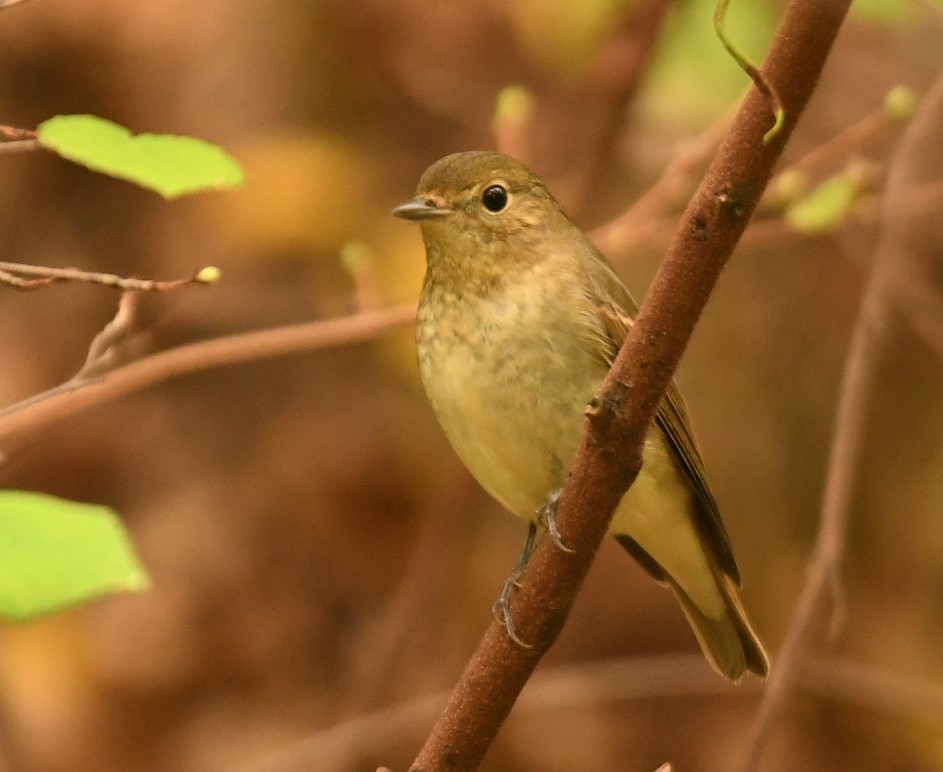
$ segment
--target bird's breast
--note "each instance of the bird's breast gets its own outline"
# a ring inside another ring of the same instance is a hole
[[[435,413],[454,449],[480,483],[508,509],[529,519],[551,490],[562,484],[583,424],[583,407],[593,396],[606,371],[603,359],[594,353],[572,312],[572,301],[565,288],[554,291],[523,280],[486,295],[469,295],[433,286],[425,286],[417,319],[417,349],[422,380]]]

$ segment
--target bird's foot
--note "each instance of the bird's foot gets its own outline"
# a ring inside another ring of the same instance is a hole
[[[531,648],[531,645],[525,642],[518,636],[509,603],[512,592],[519,587],[520,571],[515,571],[505,582],[501,594],[492,607],[492,615],[497,622],[505,627],[509,638],[516,644],[523,648]]]
[[[556,524],[556,511],[563,489],[559,488],[550,492],[546,503],[541,506],[537,511],[537,519],[539,524],[547,530],[555,546],[563,552],[572,553],[574,550],[566,546],[563,542]]]
[[[520,587],[520,579],[528,562],[534,546],[538,526],[532,522],[529,524],[527,536],[514,570],[505,582],[501,594],[492,607],[492,614],[495,620],[506,628],[509,638],[515,643],[523,648],[531,648],[531,645],[526,643],[518,636],[510,608],[510,597],[514,590]]]

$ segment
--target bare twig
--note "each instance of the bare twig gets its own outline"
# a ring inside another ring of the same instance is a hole
[[[763,137],[769,122],[767,100],[755,89],[751,89],[697,192],[682,217],[680,226],[621,350],[595,401],[558,506],[558,524],[562,539],[574,552],[562,552],[549,539],[538,545],[511,605],[520,635],[534,646],[526,649],[511,642],[503,626],[493,623],[486,633],[412,767],[412,771],[475,770],[541,657],[557,638],[606,530],[613,510],[639,471],[643,439],[705,303],[760,197],[774,165],[812,91],[849,5],[846,0],[793,0],[788,5],[764,66],[764,76],[775,85],[787,115],[781,131],[764,144]]]
[[[670,238],[677,218],[669,215],[673,208],[682,204],[690,195],[729,126],[732,116],[725,113],[706,129],[680,146],[674,158],[651,187],[622,213],[609,222],[596,228],[589,234],[596,245],[613,259],[643,245],[657,249]],[[846,161],[849,155],[888,128],[902,124],[901,120],[892,116],[883,105],[793,162],[775,178],[767,194],[775,187],[775,179],[795,170],[806,173],[817,172]],[[744,240],[771,235],[779,238],[788,227],[778,216],[775,221],[767,220],[760,226],[754,221],[745,233]],[[873,203],[879,196],[863,196],[859,203]],[[776,229],[774,234],[758,234],[761,227]],[[760,204],[761,209],[769,196],[765,195]]]
[[[33,140],[37,138],[36,132],[32,130],[9,126],[4,125],[0,125],[0,140],[20,141]]]
[[[812,149],[801,158],[789,165],[788,170],[798,169],[806,172],[825,168],[834,163],[834,158],[846,159],[857,149],[879,134],[890,125],[900,125],[901,121],[890,115],[884,106],[875,109],[853,124],[845,128],[826,141]]]
[[[121,296],[119,300],[118,310],[115,316],[91,342],[86,360],[79,372],[73,377],[72,381],[83,381],[104,373],[110,366],[113,360],[115,347],[125,339],[131,330],[138,303],[139,294],[125,291]]]
[[[25,139],[23,140],[5,141],[0,143],[0,154],[9,153],[27,152],[42,149],[39,141],[35,139]]]
[[[6,284],[20,290],[31,290],[41,288],[49,285],[57,281],[52,278],[47,278],[27,279],[5,271],[0,270],[0,283]]]
[[[129,333],[132,325],[138,297],[135,293],[126,292],[120,297],[118,310],[115,316],[95,337],[90,345],[86,359],[80,370],[66,382],[0,410],[0,418],[8,414],[28,409],[32,406],[61,395],[70,393],[87,386],[99,379],[114,365],[115,355],[115,348]]]
[[[666,224],[653,218],[663,215],[673,206],[682,204],[691,194],[730,125],[732,115],[725,114],[699,135],[681,145],[673,160],[654,184],[623,213],[608,223],[595,229],[588,235],[605,254],[611,256],[628,252],[650,233],[652,224]],[[672,218],[670,224],[672,233],[676,218]]]
[[[840,570],[855,474],[863,452],[863,433],[876,372],[885,349],[890,318],[888,296],[892,291],[900,249],[900,231],[895,225],[908,215],[897,196],[911,183],[913,159],[928,142],[936,142],[943,113],[943,80],[940,76],[907,132],[892,165],[885,196],[884,220],[885,228],[870,279],[866,288],[851,343],[840,392],[835,431],[821,513],[821,521],[803,589],[757,716],[743,765],[745,771],[756,769],[775,721],[795,681],[828,591],[839,596]]]
[[[35,131],[10,126],[0,125],[0,153],[11,153],[29,151],[41,149]],[[0,0],[0,11],[15,3],[24,0]]]
[[[350,316],[228,336],[183,346],[157,354],[113,370],[107,376],[76,390],[46,394],[41,401],[31,400],[0,410],[0,442],[20,433],[35,430],[88,408],[184,374],[250,361],[300,352],[307,352],[369,340],[408,325],[414,319],[415,307],[412,303],[386,309],[366,311]]]
[[[191,277],[180,279],[161,281],[123,277],[114,274],[86,271],[74,268],[61,268],[4,262],[0,261],[0,282],[6,283],[18,289],[34,289],[58,282],[77,282],[101,285],[122,290],[126,292],[161,292],[175,289],[192,284],[212,284],[219,280],[219,270],[211,266],[205,267]],[[33,281],[25,280],[19,277],[39,277]]]

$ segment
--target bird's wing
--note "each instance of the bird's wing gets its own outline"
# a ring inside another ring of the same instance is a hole
[[[674,380],[672,379],[661,402],[655,420],[668,439],[675,457],[691,484],[699,504],[697,508],[697,525],[703,537],[707,539],[722,570],[739,585],[740,575],[732,551],[728,535],[721,519],[716,501],[707,480],[705,467],[691,428],[686,406]],[[598,319],[608,339],[609,347],[607,364],[611,365],[624,340],[637,308],[629,293],[603,257],[597,252],[587,279],[592,290]]]

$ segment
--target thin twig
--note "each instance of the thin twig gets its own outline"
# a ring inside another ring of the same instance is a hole
[[[703,172],[729,126],[732,116],[725,113],[706,129],[680,146],[672,161],[653,184],[621,214],[609,222],[594,229],[589,235],[600,250],[614,259],[643,245],[658,248],[671,237],[677,217],[665,216],[691,194],[698,178]],[[775,187],[775,180],[794,169],[809,173],[835,164],[836,159],[844,160],[856,149],[879,134],[885,127],[902,123],[889,115],[883,105],[793,162],[775,178],[767,193]],[[763,224],[777,228],[777,238],[789,227],[779,217],[774,223],[767,220]],[[746,232],[744,241],[752,239],[759,229],[755,221]],[[875,196],[863,196],[859,202],[873,201]],[[764,207],[765,195],[759,207]]]
[[[129,333],[134,319],[138,295],[130,292],[126,292],[121,296],[115,317],[97,334],[90,345],[86,359],[80,370],[67,381],[43,392],[31,396],[15,404],[0,410],[0,418],[8,414],[28,409],[32,406],[59,396],[73,392],[100,380],[105,373],[114,366],[115,348]]]
[[[683,203],[691,194],[730,125],[733,114],[724,114],[698,136],[683,143],[679,148],[674,158],[654,184],[623,213],[608,223],[593,230],[589,235],[602,252],[610,256],[625,253],[637,245],[641,234],[647,232],[654,218],[665,213],[671,207]],[[672,233],[677,217],[671,219]]]
[[[57,281],[52,278],[47,278],[27,279],[5,271],[0,270],[0,283],[6,284],[20,290],[31,290],[41,288],[49,285]]]
[[[768,121],[767,101],[755,88],[751,89],[688,208],[623,346],[595,401],[558,505],[557,520],[562,540],[574,551],[564,553],[548,539],[537,546],[510,606],[521,637],[533,645],[526,649],[511,642],[503,626],[491,623],[411,769],[415,772],[476,769],[537,664],[558,636],[620,499],[639,471],[643,441],[667,386],[718,277],[752,214],[784,145],[811,94],[851,0],[793,0],[787,6],[763,68],[770,80],[775,82],[787,116],[781,130],[767,142],[763,141]]]
[[[35,131],[11,126],[0,125],[0,140],[22,141],[25,140],[34,140],[38,137]]]
[[[415,315],[414,303],[390,308],[366,311],[344,317],[233,335],[187,345],[156,354],[113,370],[106,377],[77,389],[54,393],[48,392],[39,400],[34,399],[0,410],[0,442],[18,434],[35,430],[93,406],[185,374],[251,361],[295,353],[308,352],[366,341],[394,331],[411,323]]]
[[[139,297],[138,293],[126,291],[120,297],[117,311],[115,316],[92,341],[84,364],[72,379],[76,382],[82,382],[100,375],[110,369],[114,356],[115,347],[125,339],[131,330],[138,304]]]
[[[27,152],[41,149],[41,145],[37,139],[25,139],[23,140],[17,140],[0,142],[0,154],[9,153]]]
[[[192,284],[212,284],[219,280],[219,270],[211,266],[205,267],[189,278],[162,281],[124,277],[114,274],[86,271],[75,268],[61,268],[6,262],[0,261],[0,281],[11,285],[18,289],[34,289],[58,282],[77,282],[101,285],[125,291],[144,292],[161,292],[175,289]],[[20,278],[25,277],[39,277],[38,281],[29,282]]]
[[[786,170],[798,169],[807,172],[828,167],[837,158],[845,159],[851,155],[854,150],[878,135],[889,126],[903,124],[900,120],[892,117],[884,106],[875,109],[850,126],[846,127],[829,139],[811,150],[799,159],[789,165]]]
[[[743,766],[745,772],[757,769],[770,733],[795,681],[829,590],[840,598],[840,572],[855,476],[864,450],[864,430],[876,374],[888,337],[890,280],[894,277],[894,264],[899,258],[898,235],[893,225],[903,212],[897,195],[910,183],[909,162],[923,142],[936,141],[943,105],[943,77],[939,77],[905,135],[892,165],[886,192],[884,213],[885,227],[871,276],[865,291],[849,350],[839,398],[835,430],[821,512],[821,521],[803,589],[753,727]]]

